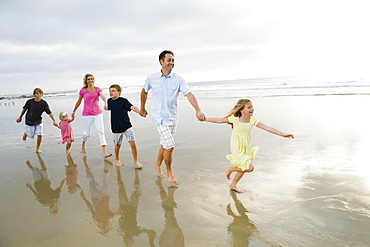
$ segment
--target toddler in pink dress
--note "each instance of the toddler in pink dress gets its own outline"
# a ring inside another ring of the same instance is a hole
[[[70,154],[70,149],[74,140],[74,137],[72,128],[70,124],[74,119],[74,117],[71,118],[73,119],[68,119],[68,113],[66,112],[61,112],[59,115],[60,120],[59,125],[61,130],[62,140],[62,144],[66,143],[66,154]]]

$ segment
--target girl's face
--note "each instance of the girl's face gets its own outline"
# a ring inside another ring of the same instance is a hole
[[[248,116],[252,116],[254,111],[253,105],[252,102],[248,102],[245,106],[243,110],[241,112],[243,115]]]
[[[67,121],[68,119],[68,114],[65,114],[62,119],[63,121]]]

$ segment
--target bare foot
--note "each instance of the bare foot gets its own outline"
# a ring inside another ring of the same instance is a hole
[[[178,182],[174,176],[172,172],[170,173],[168,173],[169,183],[172,185],[178,185]]]
[[[115,166],[118,167],[122,167],[122,165],[120,161],[121,160],[115,160]]]
[[[25,141],[27,140],[27,135],[25,131],[22,137],[22,140]]]
[[[86,145],[84,141],[82,144],[81,151],[81,153],[86,154],[87,154]]]
[[[144,166],[139,163],[139,162],[135,162],[135,164],[137,167],[137,169],[140,169]]]
[[[36,151],[37,154],[42,154],[43,152],[39,149],[37,150]]]
[[[159,166],[155,165],[154,167],[157,171],[159,179],[160,178],[164,178],[165,176],[163,173],[160,164]]]
[[[237,192],[238,193],[243,193],[243,191],[237,187],[235,186],[231,186],[230,184],[230,190],[233,191]]]
[[[112,156],[112,154],[105,154],[104,158],[103,156],[104,159]]]
[[[66,154],[68,155],[71,154],[70,150],[66,150]]]
[[[226,177],[229,181],[230,180],[230,176],[232,172],[232,171],[229,170],[229,167],[226,167]]]

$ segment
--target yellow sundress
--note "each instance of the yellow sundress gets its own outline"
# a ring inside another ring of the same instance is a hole
[[[228,117],[228,121],[233,124],[233,130],[231,135],[230,146],[231,154],[228,154],[226,157],[231,163],[237,167],[242,169],[243,171],[249,169],[250,163],[255,158],[256,154],[260,147],[256,147],[250,148],[250,134],[252,127],[257,125],[259,121],[256,117],[252,116],[249,123],[240,122],[239,117],[232,116]]]

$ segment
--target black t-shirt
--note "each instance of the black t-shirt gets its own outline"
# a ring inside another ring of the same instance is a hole
[[[132,104],[125,98],[120,97],[115,100],[109,98],[107,102],[108,102],[108,108],[111,112],[111,129],[113,133],[122,133],[124,132],[131,127],[132,127],[128,113],[131,109]]]
[[[26,115],[25,120],[26,125],[33,126],[38,125],[42,123],[42,118],[41,116],[43,112],[45,112],[50,115],[51,111],[48,104],[45,100],[41,99],[41,101],[37,102],[34,98],[32,99],[27,100],[23,108],[27,111]]]

